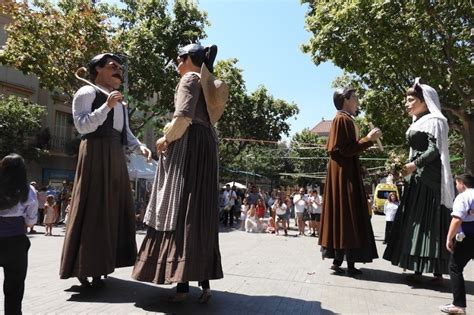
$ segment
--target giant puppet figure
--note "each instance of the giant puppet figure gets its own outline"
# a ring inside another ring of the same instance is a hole
[[[329,156],[328,170],[325,184],[319,243],[321,247],[323,258],[334,258],[331,269],[337,274],[346,272],[340,267],[345,258],[348,266],[347,273],[351,275],[361,274],[360,270],[355,268],[354,262],[369,262],[378,257],[372,227],[370,221],[366,195],[363,184],[359,154],[371,146],[381,136],[381,131],[377,128],[372,129],[367,136],[359,138],[358,129],[354,122],[354,117],[358,112],[359,102],[354,89],[350,88],[335,91],[333,98],[335,106],[338,111],[332,123],[327,144]]]
[[[218,140],[214,125],[222,115],[228,95],[227,85],[212,76],[213,63],[217,53],[217,46],[204,47],[198,44],[190,44],[180,49],[177,57],[178,71],[181,77],[175,93],[175,109],[172,120],[165,128],[165,134],[156,142],[157,150],[160,155],[159,163],[152,192],[145,216],[145,222],[149,227],[145,238],[141,246],[132,276],[137,280],[162,284],[177,283],[177,291],[172,300],[178,302],[186,298],[189,288],[189,281],[199,281],[203,290],[199,302],[206,303],[211,296],[209,280],[223,278],[218,238]]]
[[[122,103],[122,94],[117,90],[122,82],[122,59],[115,54],[106,53],[95,56],[89,63],[89,74],[94,84],[81,87],[75,94],[72,107],[74,124],[78,131],[82,135],[68,221],[61,259],[60,274],[61,279],[77,277],[83,286],[90,286],[88,277],[92,277],[92,286],[100,288],[103,284],[101,277],[112,273],[116,267],[132,266],[136,258],[135,221],[132,196],[124,151],[125,146],[149,158],[151,153],[130,131],[126,107]],[[108,96],[99,90],[109,92]]]
[[[449,129],[447,119],[442,113],[438,94],[435,89],[428,85],[419,83],[418,77],[413,87],[407,90],[405,105],[408,115],[412,116],[413,122],[406,133],[410,151],[409,163],[404,166],[403,175],[409,178],[409,183],[404,191],[401,202],[396,215],[391,234],[383,257],[394,265],[416,272],[407,279],[416,281],[420,280],[422,273],[433,273],[436,281],[442,281],[442,274],[448,274],[449,253],[444,246],[446,242],[454,196],[454,185],[449,161],[448,140],[448,133]]]

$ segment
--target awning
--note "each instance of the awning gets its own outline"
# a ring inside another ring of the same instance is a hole
[[[228,185],[232,188],[234,186],[239,189],[247,189],[247,187],[243,184],[239,183],[235,181],[232,181],[227,183],[221,188],[225,188],[227,184]]]

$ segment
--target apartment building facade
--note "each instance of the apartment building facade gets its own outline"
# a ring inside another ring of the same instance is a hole
[[[49,140],[47,144],[50,154],[35,161],[27,161],[28,174],[29,180],[33,180],[44,185],[60,186],[63,181],[73,181],[75,173],[75,169],[77,156],[68,154],[66,148],[78,136],[73,125],[71,102],[63,97],[55,95],[49,91],[41,88],[37,77],[33,75],[26,75],[14,68],[0,64],[0,94],[9,95],[15,95],[27,98],[36,103],[45,107],[47,115],[43,116],[42,127],[37,133],[49,134]],[[10,21],[8,16],[0,15],[0,47],[6,43],[7,35],[5,31],[5,27]]]

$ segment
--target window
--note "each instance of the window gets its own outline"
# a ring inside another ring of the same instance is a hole
[[[73,137],[73,133],[72,114],[60,111],[55,111],[55,118],[54,125],[53,134],[51,138],[51,148],[57,150],[64,151],[66,143],[70,141]]]

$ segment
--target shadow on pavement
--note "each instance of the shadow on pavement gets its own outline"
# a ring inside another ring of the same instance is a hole
[[[197,282],[191,282],[190,291],[186,301],[179,303],[174,303],[167,301],[175,292],[175,285],[171,285],[167,288],[156,286],[151,284],[125,280],[109,277],[104,288],[98,289],[83,288],[75,285],[64,291],[74,292],[68,300],[72,302],[99,303],[134,303],[137,308],[147,312],[203,314],[236,314],[257,313],[264,314],[278,312],[297,314],[334,314],[333,312],[323,309],[319,301],[309,301],[293,298],[277,296],[254,296],[224,291],[212,291],[213,295],[208,304],[199,304],[197,300],[200,295],[201,291],[197,286]]]
[[[388,283],[405,284],[415,289],[423,289],[436,291],[446,293],[452,293],[451,286],[449,276],[443,274],[444,280],[440,283],[434,283],[432,274],[424,274],[420,281],[409,281],[406,277],[412,273],[399,273],[383,270],[374,269],[370,269],[360,268],[364,273],[360,278],[361,280],[368,281]],[[474,294],[474,281],[465,280],[466,294]]]

